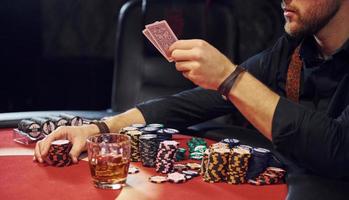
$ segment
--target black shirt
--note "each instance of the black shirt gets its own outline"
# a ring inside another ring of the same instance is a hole
[[[313,37],[308,37],[301,40],[296,40],[284,34],[273,47],[249,59],[242,64],[249,72],[275,92],[281,96],[274,115],[272,127],[273,144],[278,151],[291,158],[312,171],[334,177],[349,177],[349,74],[349,41],[328,59],[322,59]],[[147,123],[159,122],[174,127],[185,127],[232,112],[238,111],[233,104],[223,99],[217,92],[200,88],[195,88],[175,95],[156,99],[137,105],[137,107],[142,113]],[[300,98],[299,104],[290,101],[285,98],[285,85],[288,67],[293,51],[301,43],[300,55],[303,62],[301,75]]]

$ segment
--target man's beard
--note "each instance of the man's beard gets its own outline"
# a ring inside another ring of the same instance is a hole
[[[327,25],[331,19],[335,16],[338,11],[340,7],[340,4],[338,0],[334,0],[332,1],[327,1],[331,3],[324,3],[313,7],[303,15],[300,15],[300,14],[299,10],[296,10],[296,15],[297,13],[298,18],[296,22],[297,24],[297,28],[292,28],[286,18],[285,30],[290,36],[295,37],[302,37],[307,35],[311,35],[315,34],[320,31],[323,27]]]

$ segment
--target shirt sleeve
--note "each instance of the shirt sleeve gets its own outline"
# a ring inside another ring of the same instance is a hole
[[[225,101],[216,91],[203,89],[203,88],[198,87],[193,89],[184,91],[180,93],[170,96],[159,98],[142,103],[136,106],[141,112],[145,119],[146,123],[162,123],[172,127],[181,128],[185,128],[192,125],[220,116],[224,115],[237,109],[228,101]]]
[[[290,101],[285,98],[281,97],[276,108],[274,115],[272,129],[272,134],[273,142],[277,150],[295,160],[314,172],[320,174],[338,178],[349,177],[349,119],[349,105],[338,118],[330,118],[325,113],[311,110],[303,106]]]

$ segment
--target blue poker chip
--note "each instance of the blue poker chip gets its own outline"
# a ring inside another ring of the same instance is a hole
[[[159,129],[160,128],[154,127],[147,127],[149,126],[146,127],[141,129],[141,130],[143,133],[144,134],[156,134]]]
[[[232,148],[238,145],[239,145],[240,141],[236,139],[232,138],[226,138],[222,140],[219,142],[225,143],[229,145],[229,148]]]
[[[184,170],[180,172],[184,173],[182,174],[188,175],[194,177],[198,176],[200,174],[196,171],[192,170]]]

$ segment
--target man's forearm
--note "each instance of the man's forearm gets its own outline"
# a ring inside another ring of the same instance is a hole
[[[229,99],[239,110],[246,118],[249,122],[255,126],[264,136],[271,140],[272,138],[271,131],[272,133],[272,122],[275,110],[280,97],[272,91],[262,83],[246,71],[239,76],[229,94]]]
[[[122,128],[128,126],[132,125],[130,124],[141,123],[145,123],[145,120],[141,112],[136,108],[132,108],[132,109],[117,115],[110,118],[105,121],[109,128],[111,132],[117,132]]]

